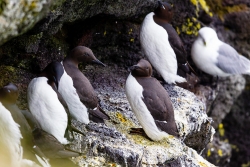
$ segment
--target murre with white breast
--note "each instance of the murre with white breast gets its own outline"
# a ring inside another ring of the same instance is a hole
[[[181,41],[178,35],[170,23],[173,14],[172,7],[167,3],[159,2],[159,5],[154,12],[149,13],[145,18],[141,26],[140,33],[140,41],[142,49],[150,62],[153,66],[160,74],[166,82],[170,84],[178,82],[179,83],[186,82],[186,79],[178,75],[177,74],[177,67],[178,69],[177,61],[182,65],[187,68],[185,64],[187,63],[185,51]]]
[[[131,107],[143,129],[149,138],[155,141],[161,140],[161,139],[170,135],[178,136],[177,126],[176,125],[174,116],[174,112],[170,98],[168,94],[159,81],[152,77],[151,78],[152,72],[152,68],[149,62],[145,59],[141,59],[138,64],[131,67],[131,72],[128,77],[125,85],[126,95]]]
[[[90,82],[85,76],[78,68],[78,64],[82,62],[87,63],[94,63],[99,64],[103,66],[105,66],[104,64],[95,57],[92,51],[88,48],[84,46],[78,46],[71,50],[71,51],[68,56],[67,55],[63,61],[63,64],[64,68],[68,75],[72,78],[73,82],[73,84],[79,97],[81,101],[86,107],[88,109],[89,115],[89,119],[95,122],[99,122],[103,123],[105,119],[107,120],[109,119],[108,115],[104,113],[101,109],[98,104],[98,99],[94,89],[91,84]],[[72,97],[70,96],[65,96],[65,94],[60,92],[60,88],[59,91],[62,95],[66,101]],[[69,106],[74,104],[68,104],[69,108],[71,107]],[[75,113],[70,113],[73,114]]]

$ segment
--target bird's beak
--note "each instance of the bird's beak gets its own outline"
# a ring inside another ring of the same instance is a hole
[[[189,68],[188,63],[184,63],[186,64],[181,64],[181,68],[184,72],[189,73],[190,69]]]
[[[161,7],[165,10],[165,8],[161,1],[158,1],[158,6]]]
[[[106,65],[97,59],[91,61],[93,62],[93,63],[104,66],[105,68],[106,66]]]
[[[137,70],[135,69],[141,68],[137,65],[132,65],[134,66],[129,67],[130,71]]]
[[[207,41],[203,40],[203,43],[206,47],[206,42]]]
[[[58,91],[58,76],[54,77],[56,76],[53,76],[54,80],[54,83],[56,84],[56,88]]]

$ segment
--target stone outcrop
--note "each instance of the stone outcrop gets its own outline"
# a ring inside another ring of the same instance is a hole
[[[74,158],[74,161],[81,166],[88,164],[100,166],[108,166],[109,164],[116,163],[122,166],[147,166],[151,165],[162,166],[188,166],[214,166],[202,158],[192,147],[200,151],[212,140],[214,132],[215,132],[211,124],[212,119],[207,117],[204,103],[197,98],[194,94],[177,86],[165,85],[165,89],[169,93],[174,109],[176,122],[180,137],[179,139],[172,136],[159,142],[154,142],[143,136],[129,134],[130,128],[137,128],[141,127],[131,109],[125,95],[124,84],[127,76],[129,72],[125,70],[118,70],[121,72],[116,74],[117,70],[112,67],[108,67],[105,71],[102,69],[96,69],[98,75],[105,76],[108,70],[110,74],[109,78],[104,76],[103,80],[104,84],[108,80],[115,80],[111,85],[103,85],[96,89],[100,101],[100,105],[111,118],[111,121],[106,121],[105,124],[100,124],[90,123],[86,127],[78,122],[75,122],[76,126],[86,132],[86,136],[78,136],[82,140],[78,140],[72,148],[78,151],[86,153],[86,155],[82,157]],[[119,80],[116,81],[117,77],[120,76]]]
[[[107,111],[114,111],[123,115],[115,115],[129,120],[139,126],[128,105],[124,95],[124,89],[125,80],[128,74],[127,68],[145,56],[141,51],[139,40],[139,33],[140,25],[145,15],[153,10],[157,4],[157,0],[132,0],[120,1],[86,0],[82,1],[60,0],[50,1],[52,0],[32,1],[24,0],[20,1],[14,0],[2,0],[0,5],[0,86],[10,82],[16,83],[20,91],[18,106],[23,109],[27,108],[26,92],[29,81],[34,77],[51,61],[61,61],[74,46],[83,45],[90,47],[98,59],[99,59],[109,66],[105,69],[83,64],[80,68],[90,80],[99,95],[101,106]],[[181,148],[191,147],[200,153],[209,141],[212,135],[211,123],[217,130],[224,117],[229,120],[225,122],[225,130],[229,129],[230,135],[230,139],[234,138],[234,134],[241,135],[245,138],[243,131],[239,134],[230,130],[238,128],[230,128],[230,119],[237,120],[236,116],[243,115],[239,108],[248,107],[241,101],[247,97],[246,92],[237,100],[245,84],[245,78],[238,76],[231,77],[217,81],[211,81],[208,75],[199,73],[192,62],[190,55],[191,46],[197,35],[198,30],[203,26],[211,26],[218,32],[219,38],[235,47],[242,55],[249,57],[249,32],[247,28],[249,24],[249,0],[169,0],[173,5],[175,14],[172,24],[180,36],[188,55],[188,60],[197,72],[200,79],[199,83],[191,86],[197,98],[191,93],[178,87],[165,86],[175,104],[175,110],[179,112],[188,106],[195,111],[202,111],[202,113],[189,113],[185,118],[183,113],[176,117],[180,132],[184,143],[179,143]],[[138,148],[142,148],[141,152],[136,152],[137,159],[146,164],[141,153],[148,152],[143,147],[134,141],[129,139],[125,132],[119,130],[118,126],[123,124],[110,124],[103,126],[103,133],[110,130],[121,144],[123,140]],[[95,143],[89,146],[94,141],[88,140],[88,136],[98,136],[101,132],[95,130],[99,125],[89,124],[87,137],[83,138],[87,147],[82,143],[76,146],[86,148],[99,148],[99,145]],[[176,157],[172,163],[176,165],[185,164],[191,158],[192,164],[197,164],[188,152],[183,152],[185,156]],[[85,163],[92,163],[91,158],[100,157],[98,163],[107,160],[102,158],[103,153],[101,148],[96,152],[91,153],[92,149],[88,153]],[[216,155],[208,158],[212,163],[220,162],[223,166],[227,161],[218,161],[221,157]],[[110,140],[110,134],[106,134],[96,140],[104,143],[105,147],[110,143],[105,141],[106,137]],[[121,154],[115,158],[107,161],[112,163],[112,161],[125,164],[125,159],[121,160]],[[166,157],[161,157],[159,161],[153,160],[162,167]],[[223,152],[231,152],[229,148],[221,144]],[[213,122],[206,118],[204,111],[215,121]],[[198,104],[203,109],[192,108],[192,106]],[[112,95],[104,96],[103,92],[112,92]],[[161,80],[158,74],[154,70],[154,76]],[[227,115],[233,107],[234,114]],[[219,150],[220,144],[215,145],[215,150]],[[105,101],[110,96],[112,101]],[[177,97],[184,96],[181,101]],[[237,99],[236,106],[232,105]],[[185,94],[191,97],[186,99]],[[225,155],[224,159],[231,158]],[[143,138],[148,143],[153,143]],[[243,155],[248,155],[246,150]],[[190,100],[195,102],[190,104]]]
[[[47,15],[50,10],[61,4],[62,4],[63,0],[54,1],[48,0],[35,1],[25,0],[21,1],[17,0],[12,0],[6,1],[4,0],[0,2],[0,45],[12,38],[17,36],[26,32],[33,27],[36,23]]]

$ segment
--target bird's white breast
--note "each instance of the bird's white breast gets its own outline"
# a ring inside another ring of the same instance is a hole
[[[226,76],[229,74],[224,73],[222,70],[217,67],[217,60],[218,54],[219,56],[218,50],[221,44],[220,41],[216,40],[212,41],[209,43],[205,45],[204,44],[201,38],[202,37],[198,37],[192,46],[191,53],[192,59],[197,67],[203,71],[211,75],[216,76]]]
[[[48,79],[45,77],[40,77],[36,78],[33,78],[28,87],[28,102],[29,108],[32,114],[38,122],[40,125],[42,129],[51,134],[59,140],[62,144],[66,144],[68,143],[64,136],[67,125],[68,119],[67,114],[63,106],[58,99],[58,97],[56,93],[52,88],[51,86],[47,84]]]
[[[142,99],[143,97],[143,88],[131,74],[127,78],[125,87],[126,93],[126,95],[132,109],[138,120],[146,133],[151,139],[156,141],[168,136],[168,134],[158,129],[150,112],[147,108],[145,104]]]
[[[65,70],[60,80],[58,88],[59,93],[60,93],[68,105],[69,111],[73,118],[83,123],[88,124],[89,122],[89,118],[86,106],[81,102],[76,90],[73,85],[73,81],[71,77],[67,74]]]
[[[141,26],[140,35],[140,40],[142,48],[145,54],[153,66],[162,76],[166,82],[171,83],[175,83],[175,81],[179,82],[183,82],[186,80],[185,79],[177,75],[177,63],[176,56],[168,40],[168,34],[166,30],[162,27],[155,23],[153,19],[154,13],[155,12],[150,12],[145,18]]]
[[[22,157],[22,148],[20,142],[21,137],[22,139],[21,133],[19,129],[19,126],[13,119],[10,112],[3,106],[1,102],[0,103],[0,150],[0,159],[6,157],[11,159],[11,162],[6,162],[10,164],[2,164],[1,163],[3,163],[7,160],[6,159],[2,161],[1,159],[0,163],[0,166],[5,165],[12,167],[19,167],[21,163]]]

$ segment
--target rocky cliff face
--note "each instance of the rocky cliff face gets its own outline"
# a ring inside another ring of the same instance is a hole
[[[89,46],[101,61],[109,66],[105,69],[90,65],[82,65],[81,70],[90,80],[99,95],[100,103],[108,112],[112,111],[123,114],[122,117],[118,114],[115,118],[126,118],[136,124],[136,120],[131,112],[124,96],[124,86],[126,77],[129,73],[128,66],[135,64],[139,59],[144,57],[140,47],[139,38],[140,25],[146,14],[154,10],[158,1],[146,0],[109,1],[99,0],[91,0],[79,1],[61,0],[53,1],[47,0],[34,2],[25,0],[21,1],[12,0],[8,1],[0,1],[0,87],[10,81],[16,83],[20,89],[19,108],[27,108],[26,93],[28,82],[51,61],[61,61],[74,46],[81,45]],[[175,15],[172,23],[183,41],[191,65],[198,71],[193,64],[190,55],[191,46],[201,26],[210,26],[216,29],[220,38],[233,46],[242,54],[249,57],[249,41],[250,33],[247,29],[249,23],[248,19],[250,3],[246,0],[177,0],[173,1],[169,0],[174,6]],[[230,111],[235,101],[244,88],[245,78],[238,76],[219,80],[216,88],[210,88],[215,84],[207,74],[199,74],[200,83],[191,88],[199,100],[193,104],[198,106],[204,104],[203,110],[194,110],[197,112],[193,119],[197,120],[198,113],[206,110],[209,116],[213,118],[213,126],[219,132],[224,129],[221,122]],[[109,124],[103,127],[103,132],[95,128],[101,125],[90,124],[88,130],[89,135],[85,140],[86,149],[91,149],[87,154],[89,158],[100,157],[104,154],[101,148],[105,148],[106,159],[114,154],[114,148],[108,149],[111,141],[106,141],[106,137],[110,140],[110,135],[115,134],[115,139],[121,143],[126,142],[132,147],[136,147],[141,151],[132,153],[136,161],[130,163],[145,164],[150,164],[145,156],[147,151],[146,146],[131,139],[121,131],[117,130],[120,124],[124,126],[123,122],[118,125]],[[200,151],[204,148],[211,138],[211,131],[210,122],[204,121],[201,127],[194,123],[188,122],[187,126],[199,127],[201,131],[190,130],[184,141],[186,145]],[[213,163],[222,166],[229,162],[223,159],[230,159],[230,148],[227,143],[210,145],[202,154]],[[236,112],[235,106],[238,114],[231,114],[224,122],[226,130],[238,129],[229,127],[231,120],[236,119],[234,115],[240,115],[244,116],[245,112],[239,108],[246,106],[241,100],[248,96],[246,92],[242,94],[233,108],[232,113]],[[185,164],[192,156],[185,152],[173,160],[173,164]],[[129,157],[122,152],[108,162],[116,162],[124,165],[129,160],[123,157]],[[173,100],[184,95],[180,92],[187,92],[177,87],[166,87],[169,92],[178,90],[176,94],[169,94]],[[170,157],[164,157],[157,160],[151,161],[160,166],[168,166],[165,162],[169,162]],[[222,135],[218,133],[218,140],[222,136],[228,135],[230,140],[234,137],[235,131],[226,132]],[[183,106],[190,106],[190,100],[179,102]],[[95,136],[100,145],[93,143],[90,136]],[[234,161],[238,166],[242,163],[246,163],[250,159],[245,159],[240,162]],[[98,138],[99,133],[103,134],[106,131],[112,131]],[[154,144],[142,138],[148,145]],[[186,149],[182,142],[179,148]],[[190,163],[200,164],[203,160]],[[155,71],[153,75],[160,79]],[[181,108],[176,107],[176,111],[181,111]],[[91,162],[88,158],[84,163]],[[195,96],[189,92],[188,96]],[[248,120],[242,117],[243,122]],[[116,105],[116,108],[109,108]],[[109,98],[109,102],[104,101]],[[196,143],[197,139],[202,139]],[[131,151],[127,153],[132,155]]]

